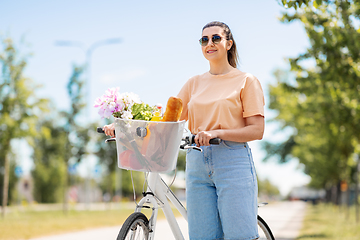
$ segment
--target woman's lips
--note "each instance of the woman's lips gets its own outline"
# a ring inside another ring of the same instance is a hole
[[[216,52],[216,50],[208,50],[207,53],[210,54]]]

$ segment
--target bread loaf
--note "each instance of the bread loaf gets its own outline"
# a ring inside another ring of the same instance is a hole
[[[175,122],[180,120],[178,119],[180,119],[183,107],[182,105],[182,101],[180,98],[172,96],[172,97],[169,98],[162,121],[170,121]]]

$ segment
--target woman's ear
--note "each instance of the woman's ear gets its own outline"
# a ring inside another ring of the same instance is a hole
[[[227,46],[226,49],[229,50],[230,50],[233,44],[233,41],[232,40],[228,40],[227,42]]]

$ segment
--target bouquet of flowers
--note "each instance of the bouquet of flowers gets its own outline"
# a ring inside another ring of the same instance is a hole
[[[99,109],[98,114],[103,118],[108,118],[111,116],[118,118],[127,119],[127,120],[131,119],[142,120],[150,121],[154,115],[157,108],[156,106],[150,106],[144,103],[140,100],[139,96],[133,93],[119,93],[119,87],[115,88],[110,88],[106,91],[104,95],[96,99],[95,102],[94,107]]]

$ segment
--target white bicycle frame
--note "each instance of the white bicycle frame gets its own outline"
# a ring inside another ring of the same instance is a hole
[[[141,209],[148,204],[152,204],[152,214],[149,220],[149,238],[147,239],[153,240],[155,235],[156,222],[157,218],[158,210],[160,208],[163,210],[164,214],[176,240],[184,240],[184,237],[173,213],[168,200],[169,199],[176,208],[181,214],[187,222],[187,212],[185,208],[179,200],[166,184],[158,173],[153,172],[149,172],[148,177],[148,182],[147,191],[144,197],[140,201],[137,205],[135,212],[141,212]]]

